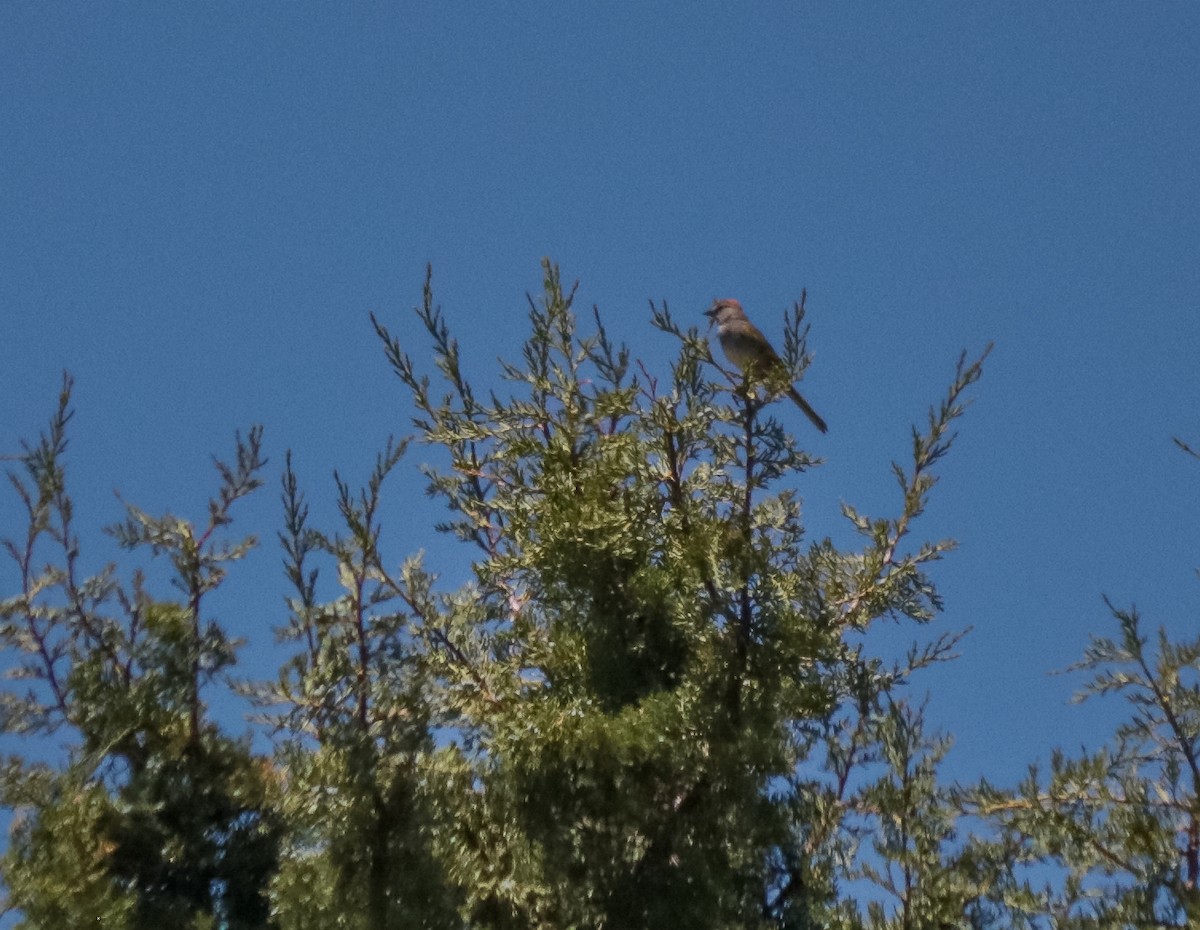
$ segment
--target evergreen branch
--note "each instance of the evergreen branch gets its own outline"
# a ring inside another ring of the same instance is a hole
[[[856,618],[863,605],[873,603],[881,591],[886,590],[893,581],[910,575],[921,562],[940,557],[950,544],[924,548],[917,558],[896,559],[900,544],[909,533],[913,521],[923,513],[927,499],[938,478],[930,471],[948,452],[956,437],[950,426],[965,412],[966,404],[962,399],[963,393],[981,377],[983,363],[992,350],[990,343],[973,363],[967,364],[965,352],[960,355],[952,384],[939,408],[930,410],[928,416],[929,430],[923,434],[914,427],[912,431],[913,462],[911,472],[906,472],[897,464],[893,464],[893,470],[902,491],[903,508],[900,517],[877,528],[877,543],[870,576],[858,590],[833,602],[841,609],[844,622],[858,626],[862,621]],[[845,507],[847,516],[863,530],[868,525],[851,510]]]

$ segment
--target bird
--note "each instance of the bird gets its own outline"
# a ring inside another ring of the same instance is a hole
[[[732,299],[717,299],[705,313],[718,328],[718,338],[725,356],[746,375],[770,381],[787,379],[785,391],[822,434],[828,432],[827,424],[795,389],[783,361],[762,332],[750,322],[739,301]]]

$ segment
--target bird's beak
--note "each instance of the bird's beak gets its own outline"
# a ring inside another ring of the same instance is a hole
[[[715,320],[718,310],[717,306],[715,305],[704,311],[704,315],[708,317],[710,321],[710,326]]]

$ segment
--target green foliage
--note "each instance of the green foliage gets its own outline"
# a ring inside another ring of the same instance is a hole
[[[0,706],[5,733],[62,740],[51,763],[13,759],[0,774],[0,801],[20,812],[3,866],[11,902],[26,927],[423,928],[939,928],[1181,926],[1197,919],[1196,666],[1200,643],[1144,642],[1135,613],[1118,612],[1122,637],[1094,642],[1082,666],[1095,675],[1088,693],[1121,695],[1134,711],[1108,748],[1074,760],[1056,755],[1047,780],[1035,771],[1016,789],[948,787],[938,775],[951,740],[926,728],[923,707],[907,698],[925,668],[954,657],[958,636],[924,628],[942,608],[930,571],[954,544],[913,538],[983,360],[960,359],[947,392],[892,472],[899,489],[894,515],[875,516],[842,507],[857,544],[846,548],[805,531],[804,476],[819,463],[789,431],[793,411],[714,363],[703,335],[652,304],[655,334],[677,347],[669,372],[652,372],[611,336],[598,312],[581,324],[555,267],[547,262],[519,362],[502,363],[503,390],[474,387],[428,283],[417,315],[430,343],[427,373],[383,321],[373,320],[387,359],[412,401],[412,437],[384,448],[361,489],[334,474],[337,527],[315,527],[290,455],[282,471],[283,549],[291,595],[279,635],[291,652],[275,680],[238,686],[257,702],[276,754],[265,760],[213,723],[207,701],[229,683],[238,645],[209,614],[207,598],[255,540],[227,537],[235,505],[262,484],[261,431],[241,438],[200,523],[132,507],[111,535],[125,550],[167,563],[174,594],[154,595],[141,567],[84,575],[64,470],[70,382],[47,433],[23,452],[11,482],[27,513],[25,533],[6,541],[18,592],[0,602],[0,641],[16,661]],[[467,545],[471,582],[449,587],[413,551],[413,533],[385,535],[381,513],[395,473],[415,447],[429,491],[447,510],[440,530]],[[788,314],[784,362],[798,379],[808,362],[803,300]],[[911,625],[916,643],[902,656],[879,654],[872,629],[882,619]]]
[[[308,526],[308,510],[289,456],[283,482],[286,531],[280,535],[296,595],[291,601],[291,620],[281,635],[300,646],[275,683],[254,689],[256,699],[275,710],[273,720],[284,737],[279,748],[286,778],[278,805],[292,828],[273,890],[274,910],[281,928],[457,927],[456,897],[430,844],[437,809],[426,774],[434,743],[432,724],[435,679],[425,650],[427,634],[409,615],[432,594],[416,560],[405,563],[394,580],[383,567],[377,515],[383,483],[403,454],[403,446],[390,446],[378,459],[367,486],[356,494],[339,478],[336,483],[344,534],[327,536]],[[332,560],[343,594],[328,604],[317,601],[319,569],[310,565],[314,557]]]
[[[5,804],[21,810],[11,832],[4,873],[11,905],[22,913],[21,928],[96,928],[118,930],[130,926],[137,909],[136,896],[112,881],[107,859],[112,847],[102,828],[113,812],[112,800],[103,788],[72,771],[57,775],[43,768],[28,769],[11,762],[4,774]]]
[[[1175,644],[1160,630],[1151,649],[1136,610],[1122,610],[1109,605],[1119,625],[1119,637],[1095,637],[1076,668],[1092,674],[1079,699],[1108,695],[1123,697],[1133,716],[1116,728],[1112,744],[1074,758],[1055,751],[1047,778],[1035,766],[1015,791],[1007,792],[986,784],[962,795],[966,810],[988,817],[997,828],[996,847],[1007,849],[1010,865],[1050,862],[1062,867],[1063,881],[1032,890],[1027,883],[1021,896],[1021,910],[1069,928],[1190,927],[1200,922],[1200,668],[1200,638]]]
[[[128,521],[109,530],[123,547],[167,555],[174,569],[173,584],[185,595],[182,603],[153,598],[139,569],[128,586],[118,582],[115,565],[83,579],[65,470],[70,390],[66,380],[50,429],[20,457],[25,474],[10,473],[10,480],[27,512],[26,534],[3,542],[20,578],[20,592],[0,602],[0,641],[21,659],[7,677],[29,683],[23,692],[5,691],[3,729],[15,734],[69,733],[59,769],[12,760],[0,779],[0,801],[21,813],[4,864],[9,893],[28,928],[202,926],[263,927],[266,919],[265,883],[275,868],[278,829],[265,803],[265,771],[245,746],[222,735],[207,721],[202,691],[234,660],[234,646],[217,624],[203,620],[203,599],[223,578],[226,564],[241,557],[254,541],[224,542],[216,532],[230,522],[230,507],[259,484],[261,431],[238,440],[236,465],[217,464],[222,483],[201,529],[172,515],[155,518],[128,504]]]
[[[679,328],[666,307],[654,308],[654,324],[681,347],[669,384],[631,365],[629,351],[613,343],[597,314],[593,333],[582,335],[555,268],[547,264],[543,299],[530,305],[530,332],[521,364],[504,366],[514,394],[482,400],[461,372],[458,349],[428,289],[420,312],[447,389],[439,396],[387,328],[375,322],[390,362],[415,399],[417,439],[448,453],[445,467],[426,467],[430,493],[443,497],[453,517],[444,528],[477,548],[474,586],[440,601],[400,586],[442,686],[439,726],[450,735],[435,755],[470,791],[443,801],[452,811],[449,872],[465,892],[468,923],[480,927],[798,926],[830,920],[845,859],[844,821],[860,797],[850,772],[887,763],[877,751],[888,695],[916,669],[946,656],[953,642],[945,638],[891,669],[868,657],[860,636],[880,616],[928,620],[940,605],[923,568],[946,552],[946,542],[902,549],[934,483],[930,469],[949,447],[962,393],[979,375],[979,364],[961,365],[947,402],[931,414],[928,433],[914,435],[912,467],[901,471],[902,511],[895,519],[872,520],[847,512],[867,541],[860,552],[841,552],[828,539],[806,546],[799,496],[784,484],[815,464],[758,396],[720,378],[699,332]],[[786,361],[799,373],[806,359],[799,305],[790,319]]]

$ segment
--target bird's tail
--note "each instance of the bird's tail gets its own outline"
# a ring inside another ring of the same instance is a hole
[[[828,431],[827,424],[805,400],[794,387],[790,386],[786,389],[790,397],[822,434]]]

